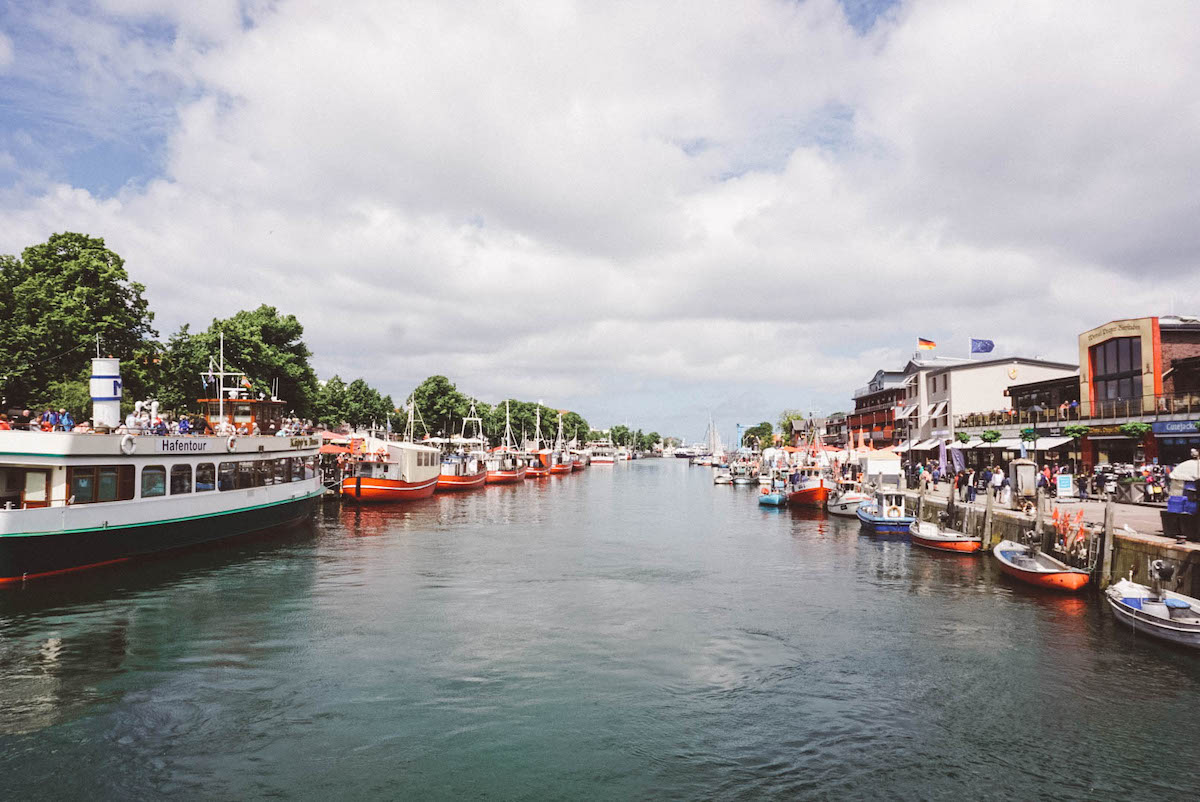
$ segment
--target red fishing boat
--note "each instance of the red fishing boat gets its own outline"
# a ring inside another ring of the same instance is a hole
[[[1069,592],[1079,591],[1089,583],[1091,576],[1085,571],[1071,567],[1037,549],[1013,541],[1005,540],[994,547],[993,552],[1003,572],[1016,579],[1041,588]]]
[[[526,473],[526,478],[542,478],[550,476],[550,469],[542,464],[538,454],[531,455],[534,461],[528,467]]]
[[[829,484],[819,467],[803,467],[796,470],[799,474],[799,482],[792,483],[789,476],[788,495],[788,504],[795,506],[814,506],[824,509],[829,496]]]
[[[483,461],[470,454],[449,454],[443,456],[441,466],[441,473],[437,478],[437,490],[441,492],[469,490],[485,486],[487,471]]]
[[[548,457],[548,465],[551,475],[562,475],[571,473],[573,469],[571,457],[566,445],[564,438],[562,415],[561,411],[558,416],[558,431],[553,450],[544,450],[543,454]]]
[[[377,448],[369,459],[349,464],[348,475],[343,477],[340,488],[341,495],[347,500],[366,503],[391,503],[427,498],[433,494],[439,481],[440,457],[437,449],[412,443],[388,442]]]
[[[485,484],[504,484],[521,482],[526,478],[528,469],[528,460],[526,456],[516,452],[513,440],[508,400],[506,403],[506,421],[504,438],[502,444],[491,452],[484,461],[486,472]]]

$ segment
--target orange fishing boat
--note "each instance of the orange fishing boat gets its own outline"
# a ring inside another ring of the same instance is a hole
[[[795,506],[815,506],[824,509],[829,496],[829,485],[820,468],[816,467],[804,467],[797,469],[800,476],[800,483],[791,483],[789,478],[788,493],[788,504]]]
[[[1041,588],[1069,592],[1079,591],[1089,583],[1090,577],[1086,571],[1073,568],[1041,551],[1006,539],[994,547],[993,553],[1004,573],[1016,579]]]
[[[504,484],[521,482],[526,478],[528,467],[528,459],[523,455],[516,453],[513,441],[509,408],[509,402],[506,401],[506,417],[505,434],[502,444],[494,450],[484,461],[486,472],[485,484]]]
[[[402,502],[426,498],[433,494],[439,481],[440,459],[438,449],[411,443],[386,442],[368,459],[349,465],[349,474],[343,477],[340,488],[342,497],[355,502],[370,503],[383,503]]]
[[[543,455],[548,458],[548,463],[544,462],[549,468],[551,475],[560,475],[572,473],[572,461],[564,440],[562,413],[558,414],[558,432],[553,450],[544,450]]]

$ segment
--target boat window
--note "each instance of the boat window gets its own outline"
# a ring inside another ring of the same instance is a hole
[[[280,484],[290,482],[290,459],[278,459],[273,461],[274,480],[276,484]]]
[[[96,494],[96,468],[69,468],[69,483],[71,503],[76,504],[94,503]]]
[[[196,492],[200,492],[211,491],[215,489],[215,466],[211,463],[203,463],[196,466],[195,475],[195,488]]]
[[[141,497],[145,498],[162,496],[166,496],[166,471],[164,466],[158,465],[153,465],[142,468],[141,489]]]
[[[234,404],[233,417],[234,423],[250,423],[252,419],[251,404]]]
[[[222,462],[219,467],[218,482],[219,489],[223,491],[236,489],[237,485],[237,469],[238,463],[234,462]]]
[[[260,486],[263,485],[269,486],[275,483],[275,470],[273,460],[261,460],[256,462],[257,473],[260,478]]]
[[[315,462],[313,457],[308,457],[304,459],[304,479],[312,479],[315,475]]]
[[[297,457],[289,458],[291,475],[291,481],[295,482],[303,480],[303,463],[302,458]]]
[[[171,466],[170,477],[170,491],[171,495],[184,494],[192,492],[192,469],[190,465],[183,464]]]
[[[261,485],[257,475],[256,465],[254,461],[242,461],[237,464],[236,487],[239,489],[246,489]]]

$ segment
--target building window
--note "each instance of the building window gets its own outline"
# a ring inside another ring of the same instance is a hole
[[[182,464],[172,466],[170,473],[170,491],[171,495],[192,493],[192,469],[190,465]]]
[[[1089,349],[1094,397],[1096,404],[1095,414],[1102,416],[1118,414],[1129,408],[1129,400],[1141,401],[1143,393],[1141,363],[1141,337],[1126,337],[1110,339]],[[1140,402],[1135,411],[1141,412]]]
[[[141,497],[145,498],[162,496],[166,496],[166,471],[164,466],[147,466],[142,469],[141,488]]]

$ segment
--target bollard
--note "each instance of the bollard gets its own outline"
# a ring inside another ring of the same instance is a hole
[[[1114,549],[1114,542],[1113,527],[1115,510],[1112,493],[1106,493],[1103,528],[1103,547],[1099,583],[1100,590],[1105,589],[1111,581],[1112,563],[1112,557]]]
[[[1041,488],[1035,488],[1035,509],[1034,536],[1035,542],[1038,542],[1043,551],[1047,550],[1048,546],[1046,539],[1043,533],[1043,492]]]

